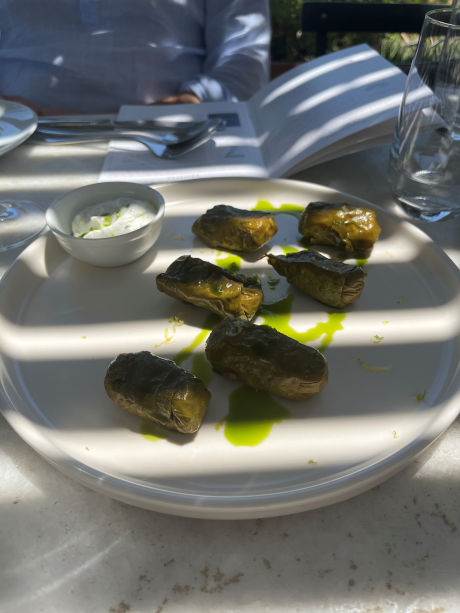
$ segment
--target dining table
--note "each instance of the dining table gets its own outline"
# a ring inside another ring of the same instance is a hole
[[[201,613],[206,610],[215,613],[458,613],[460,609],[460,421],[458,417],[439,435],[390,476],[362,491],[313,509],[266,517],[212,519],[171,514],[130,504],[89,487],[57,469],[29,445],[1,415],[0,420],[0,472],[2,476],[0,530],[0,613]],[[98,181],[107,151],[106,142],[53,147],[27,141],[0,157],[0,199],[32,200],[45,210],[55,198],[70,190]],[[316,184],[364,199],[406,222],[408,218],[393,200],[386,176],[390,144],[386,143],[319,164],[288,177],[298,182]],[[443,252],[445,260],[460,266],[460,226],[458,218],[434,223],[412,220]],[[4,274],[22,253],[23,247],[0,252],[0,275]]]

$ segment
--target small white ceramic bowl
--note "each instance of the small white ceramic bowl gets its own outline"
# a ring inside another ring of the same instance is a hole
[[[144,255],[155,243],[161,231],[165,207],[163,198],[160,193],[149,187],[135,183],[123,182],[106,182],[90,185],[71,191],[56,199],[49,207],[46,212],[46,222],[60,244],[70,255],[79,260],[98,266],[111,267],[124,265],[132,262]],[[154,212],[154,219],[146,225],[130,232],[111,237],[89,239],[73,236],[71,228],[74,217],[80,212],[87,207],[112,200],[119,197],[140,200]]]

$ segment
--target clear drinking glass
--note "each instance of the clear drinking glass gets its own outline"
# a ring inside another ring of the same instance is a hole
[[[44,212],[35,204],[26,200],[6,199],[0,190],[0,252],[19,247],[35,237],[42,231],[45,225],[45,219]],[[37,118],[35,113],[31,108],[13,100],[2,99],[0,101],[0,155],[8,154],[8,152],[25,141],[36,130]]]
[[[8,200],[0,200],[0,252],[21,246],[40,234],[45,225],[45,219],[43,211],[33,202],[10,199]]]
[[[389,178],[395,199],[411,217],[427,221],[434,221],[460,215],[460,11],[443,9],[430,11],[426,14],[416,53],[409,72],[390,155]]]

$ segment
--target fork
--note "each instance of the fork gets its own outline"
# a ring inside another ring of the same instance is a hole
[[[174,159],[189,152],[207,142],[211,137],[222,125],[222,121],[218,120],[208,124],[204,130],[193,137],[183,142],[169,144],[160,140],[157,135],[150,134],[146,131],[138,130],[119,130],[107,131],[109,130],[97,131],[93,130],[86,132],[80,131],[38,130],[32,135],[31,140],[35,142],[58,145],[73,144],[78,144],[103,141],[115,139],[124,139],[135,140],[141,143],[150,150],[152,154],[161,159]]]

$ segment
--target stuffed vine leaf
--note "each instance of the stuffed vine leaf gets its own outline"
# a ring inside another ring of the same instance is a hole
[[[104,384],[107,395],[120,407],[143,418],[153,421],[169,429],[185,433],[194,433],[200,427],[211,397],[210,393],[201,381],[191,373],[177,366],[174,362],[154,355],[147,351],[120,354],[109,366],[105,377]]]
[[[299,233],[308,238],[311,244],[330,245],[349,252],[364,253],[370,250],[378,238],[381,230],[374,210],[361,207],[352,207],[346,204],[341,205],[319,202],[312,202],[305,209],[299,221]]]
[[[267,212],[243,210],[227,205],[220,204],[215,206],[197,219],[192,226],[192,232],[207,244],[213,247],[223,248],[231,250],[253,252],[269,241],[276,233],[278,229],[273,215]]]
[[[268,262],[280,275],[285,276],[290,283],[317,300],[332,307],[342,308],[358,299],[364,287],[364,271],[358,266],[346,264],[335,258],[327,258],[321,254],[312,250],[306,250],[277,256],[272,254],[267,255]]]
[[[165,272],[158,275],[156,279],[157,287],[161,292],[203,308],[215,313],[222,317],[238,317],[243,319],[250,320],[254,317],[263,299],[263,293],[259,282],[240,274],[231,273],[213,264],[191,256],[181,256],[170,265]]]
[[[206,357],[217,372],[229,378],[237,378],[253,388],[266,391],[286,398],[298,400],[305,399],[319,392],[327,383],[328,369],[326,360],[322,354],[313,348],[304,345],[269,326],[253,324],[233,318],[221,322],[211,331],[206,344]]]

